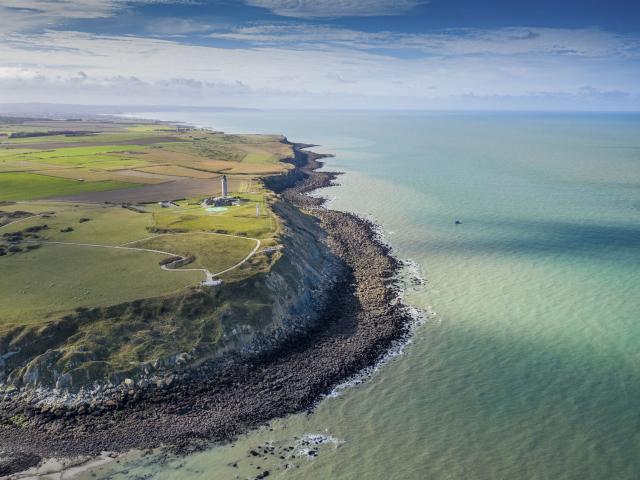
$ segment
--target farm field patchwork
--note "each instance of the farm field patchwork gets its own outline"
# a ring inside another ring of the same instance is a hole
[[[184,179],[201,180],[225,174],[232,176],[248,177],[281,173],[291,167],[280,161],[292,156],[291,146],[282,142],[282,137],[271,135],[231,135],[163,124],[113,123],[104,125],[97,122],[51,122],[47,130],[47,122],[40,121],[33,124],[0,124],[0,131],[6,135],[0,142],[0,200],[23,200],[75,196],[83,193],[115,191],[108,201],[117,201],[117,191],[137,187],[143,184],[157,184]]]

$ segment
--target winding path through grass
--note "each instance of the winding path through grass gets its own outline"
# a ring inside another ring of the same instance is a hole
[[[0,228],[2,228],[7,227],[16,223],[17,223],[28,220],[29,219],[40,216],[40,214],[35,214],[37,215],[33,215],[26,217],[21,218],[0,226]]]
[[[182,255],[166,251],[126,246],[139,242],[166,235],[167,234],[157,235],[125,243],[121,245],[109,245],[86,243],[67,242],[55,241],[41,241],[37,243],[81,246],[88,247],[107,248],[124,250],[141,251],[161,254],[180,258],[166,265],[162,265],[161,268],[166,271],[180,272],[193,271],[202,271],[205,275],[205,281],[201,283],[208,285],[214,285],[216,277],[233,270],[241,266],[247,261],[257,252],[261,245],[261,241],[256,238],[209,232],[193,232],[191,233],[179,233],[170,235],[181,235],[202,234],[223,236],[255,241],[256,245],[249,254],[236,264],[221,271],[213,273],[204,268],[171,268],[171,265],[186,259],[186,257]]]
[[[215,277],[236,269],[250,259],[257,251],[261,245],[261,240],[255,238],[237,235],[209,232],[190,232],[188,233],[174,233],[168,235],[186,235],[201,234],[212,235],[250,240],[256,241],[256,244],[252,251],[245,257],[241,261],[230,267],[212,274],[206,269],[171,269],[168,264],[161,267],[165,270],[186,271],[204,271],[206,276],[206,281],[211,281]],[[160,234],[125,243],[120,246],[122,248],[130,248],[125,246],[159,237],[167,235],[168,234]],[[170,254],[184,259],[184,256],[176,254]],[[138,250],[145,250],[154,251],[156,250],[142,249]]]
[[[188,268],[184,269],[178,268],[171,268],[171,265],[186,259],[186,257],[175,253],[158,250],[127,246],[140,242],[167,235],[169,234],[160,234],[132,241],[119,245],[109,245],[86,243],[67,242],[55,241],[41,241],[37,243],[51,244],[70,245],[90,247],[117,249],[139,251],[143,251],[162,254],[170,256],[179,257],[177,260],[166,265],[162,265],[161,268],[166,271],[182,272],[189,271],[202,271],[205,275],[205,280],[202,284],[213,284],[215,277],[222,275],[239,267],[245,263],[257,252],[261,245],[261,240],[255,238],[237,235],[209,232],[191,232],[187,233],[174,233],[168,235],[186,235],[201,234],[212,235],[251,240],[257,243],[250,253],[239,262],[232,266],[218,272],[213,273],[204,268]],[[42,214],[36,214],[16,220],[0,226],[1,228],[39,216]]]

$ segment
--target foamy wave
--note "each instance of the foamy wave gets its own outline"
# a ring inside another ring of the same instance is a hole
[[[405,303],[404,298],[409,286],[421,286],[426,284],[426,280],[423,276],[421,264],[413,260],[399,260],[404,268],[396,277],[397,294],[394,302],[402,302],[407,313],[411,320],[408,326],[407,334],[401,338],[394,341],[389,349],[378,362],[362,370],[339,384],[328,394],[325,398],[335,398],[340,396],[344,390],[357,386],[371,379],[377,372],[391,361],[405,352],[405,347],[411,344],[416,329],[428,321],[435,321],[438,315],[431,306],[421,309]],[[362,217],[371,222],[377,242],[389,248],[390,255],[394,255],[394,249],[391,243],[386,238],[391,232],[386,232],[376,217],[370,213]]]
[[[424,286],[427,282],[423,275],[423,273],[421,265],[415,261],[410,259],[405,259],[407,260],[402,260],[402,263],[405,268],[405,275],[407,278],[408,283],[414,286]]]
[[[406,347],[412,343],[413,335],[416,329],[432,318],[434,318],[436,314],[430,306],[426,309],[422,310],[412,306],[405,307],[412,320],[408,327],[408,331],[405,337],[394,341],[388,351],[373,365],[362,370],[346,380],[335,386],[333,390],[325,398],[336,398],[342,395],[345,390],[359,385],[369,380],[380,370],[397,357],[403,355]]]
[[[412,338],[416,329],[427,321],[436,317],[435,311],[429,306],[423,311],[410,305],[404,304],[407,313],[411,320],[408,326],[407,333],[404,337],[394,341],[388,351],[373,365],[362,370],[353,376],[335,386],[333,390],[323,398],[334,398],[340,396],[344,390],[358,385],[370,379],[377,372],[393,359],[403,354],[406,346],[412,343]],[[423,276],[420,264],[413,260],[398,260],[404,268],[394,279],[397,289],[397,295],[394,301],[403,302],[406,291],[410,284],[415,287],[426,284],[426,280]],[[361,217],[370,222],[375,239],[379,244],[387,248],[390,254],[395,256],[393,246],[386,237],[395,235],[394,231],[385,231],[379,219],[373,213],[355,213]],[[332,203],[337,199],[338,195],[323,195],[319,192],[326,192],[326,188],[336,187],[332,185],[306,194],[313,196],[318,196],[325,199],[324,208],[331,208]],[[318,402],[322,401],[321,397]]]
[[[331,435],[327,435],[314,433],[306,433],[294,443],[295,448],[294,453],[297,457],[304,456],[311,460],[318,456],[317,448],[323,445],[332,444],[336,447],[345,442]]]

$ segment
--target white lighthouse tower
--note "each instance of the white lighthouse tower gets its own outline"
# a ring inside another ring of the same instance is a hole
[[[227,197],[228,195],[228,184],[226,175],[223,175],[221,179],[221,185],[222,191],[221,196],[223,197]]]

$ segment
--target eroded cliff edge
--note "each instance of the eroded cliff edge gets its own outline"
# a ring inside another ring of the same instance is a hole
[[[412,316],[408,308],[401,303],[395,277],[401,265],[379,239],[374,225],[354,215],[320,208],[323,200],[306,196],[307,191],[331,184],[334,174],[314,171],[321,165],[317,155],[304,151],[299,144],[296,149],[295,170],[284,178],[272,179],[270,187],[282,195],[276,207],[289,224],[291,239],[305,255],[295,258],[284,255],[279,264],[284,270],[264,284],[267,290],[287,292],[288,296],[267,307],[283,321],[269,321],[259,330],[265,334],[242,339],[243,329],[232,331],[238,322],[222,323],[233,334],[224,341],[229,354],[200,363],[195,362],[160,385],[130,391],[117,387],[111,400],[73,405],[39,405],[26,398],[18,402],[16,395],[6,395],[0,405],[1,428],[0,449],[15,455],[64,455],[167,445],[185,450],[234,437],[273,418],[308,409],[321,397],[343,380],[378,361],[397,339],[406,335]]]
[[[204,362],[220,364],[233,361],[250,361],[251,357],[272,349],[294,336],[302,334],[315,325],[330,298],[331,289],[346,273],[346,266],[327,246],[326,235],[315,218],[306,215],[286,201],[278,200],[271,206],[282,222],[281,248],[272,254],[276,256],[268,272],[255,274],[246,279],[213,287],[193,287],[177,294],[125,303],[103,308],[79,309],[74,313],[42,325],[18,327],[0,337],[0,379],[5,395],[13,400],[26,399],[32,404],[71,405],[108,399],[126,391],[162,386],[164,382],[182,379]],[[110,361],[114,352],[131,344],[131,337],[141,333],[155,338],[155,350],[150,360],[120,364]]]

